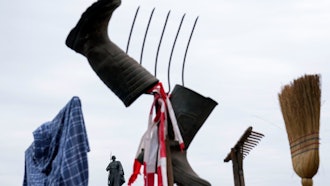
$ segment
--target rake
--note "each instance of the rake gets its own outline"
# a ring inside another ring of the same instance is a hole
[[[257,146],[259,142],[264,135],[260,133],[253,131],[251,125],[244,133],[240,138],[238,141],[228,154],[224,160],[224,162],[228,162],[232,159],[233,166],[233,170],[235,186],[245,186],[244,176],[243,169],[243,160],[249,153],[253,148]]]

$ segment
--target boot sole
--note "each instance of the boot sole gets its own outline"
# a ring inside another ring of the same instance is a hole
[[[107,0],[99,0],[91,5],[82,15],[76,26],[71,30],[65,42],[68,47],[74,50],[79,53],[83,53],[83,44],[85,43],[86,37],[86,33],[82,33],[87,24],[88,25],[90,18],[92,18],[96,16],[101,12],[99,11],[105,8],[104,12],[109,11],[113,12],[114,10],[120,6],[121,2],[121,0],[113,0],[115,1]]]

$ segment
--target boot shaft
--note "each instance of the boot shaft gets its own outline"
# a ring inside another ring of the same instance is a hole
[[[173,90],[170,96],[171,103],[176,116],[181,133],[184,141],[185,147],[187,149],[192,141],[196,134],[204,123],[213,110],[218,103],[211,98],[205,97],[194,91],[180,85],[176,85]],[[171,134],[169,134],[169,135],[171,139]]]
[[[90,6],[82,15],[76,26],[70,32],[66,40],[66,45],[75,51],[85,56],[88,60],[91,67],[99,77],[107,86],[113,92],[120,98],[126,107],[132,104],[138,97],[157,84],[158,80],[137,62],[129,56],[109,39],[108,34],[108,23],[115,9],[120,6],[121,2],[120,0],[99,0]]]
[[[113,43],[110,40],[109,42],[100,46],[92,48],[89,52],[87,56],[90,65],[95,72],[107,87],[111,89],[111,91],[117,95],[125,105],[127,107],[133,103],[139,96],[146,92],[158,83],[158,79],[147,71],[147,70]]]
[[[217,104],[213,99],[205,97],[194,91],[185,87],[176,84],[170,96],[171,103],[176,116],[179,128],[184,141],[185,146],[185,150],[182,152],[180,151],[178,142],[171,140],[170,141],[171,156],[174,182],[178,185],[183,186],[188,186],[192,185],[197,186],[212,186],[209,182],[199,177],[190,165],[187,159],[187,150],[190,144],[197,133],[213,110]],[[171,133],[169,133],[169,138],[172,138]],[[171,127],[170,123],[168,127]]]

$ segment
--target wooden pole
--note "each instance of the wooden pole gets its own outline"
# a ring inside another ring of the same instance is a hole
[[[240,138],[238,141],[228,154],[224,160],[224,162],[229,162],[230,160],[232,161],[233,169],[234,180],[235,186],[245,186],[244,176],[243,165],[243,160],[244,158],[249,152],[251,150],[257,145],[260,140],[264,135],[263,134],[252,131],[252,127],[249,127]]]
[[[235,186],[245,186],[244,176],[243,165],[243,155],[239,149],[232,148],[231,151],[231,156],[233,167],[234,180]]]
[[[174,185],[173,170],[171,157],[171,153],[170,148],[169,141],[170,140],[166,139],[166,148],[167,158],[166,156],[167,162],[167,172],[168,186],[172,186]]]

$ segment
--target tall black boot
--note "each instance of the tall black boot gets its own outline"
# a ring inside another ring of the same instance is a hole
[[[172,92],[170,96],[171,103],[177,119],[178,124],[185,146],[184,152],[180,152],[179,143],[173,140],[170,140],[170,145],[172,162],[174,182],[181,186],[210,186],[211,184],[207,181],[201,178],[194,172],[189,163],[187,159],[187,150],[194,137],[206,120],[217,104],[218,103],[210,98],[205,97],[185,87],[178,85],[176,85]],[[170,139],[172,138],[171,133],[169,135]]]
[[[69,34],[66,40],[66,45],[75,51],[85,56],[88,60],[92,68],[103,82],[120,98],[125,105],[127,107],[135,101],[138,97],[157,84],[158,80],[137,62],[129,56],[109,39],[108,34],[108,24],[112,14],[115,9],[120,6],[122,0],[98,0],[83,13],[79,21]]]

